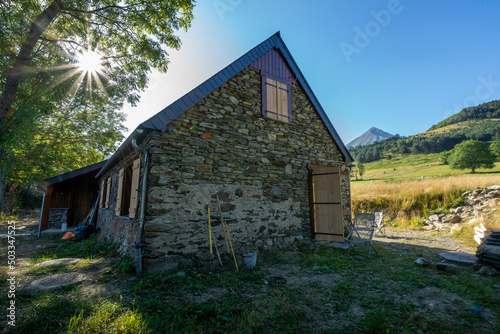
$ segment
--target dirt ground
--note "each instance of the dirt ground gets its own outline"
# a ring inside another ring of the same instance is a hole
[[[374,245],[378,253],[368,259],[363,255],[358,259],[341,262],[338,268],[331,265],[314,264],[314,258],[323,259],[312,251],[308,253],[313,264],[304,265],[304,251],[300,246],[282,250],[259,253],[257,270],[263,275],[263,279],[248,289],[242,289],[239,293],[249,298],[272,295],[277,286],[285,286],[298,293],[297,304],[305,311],[310,322],[308,332],[327,332],[335,328],[351,328],[355,332],[365,332],[368,325],[360,326],[359,319],[369,320],[372,314],[387,315],[391,306],[399,309],[407,307],[403,314],[410,314],[408,324],[401,325],[400,332],[449,332],[450,326],[461,323],[456,319],[473,314],[473,330],[457,328],[457,333],[498,333],[499,308],[492,305],[500,305],[500,277],[486,277],[479,275],[475,266],[459,264],[455,273],[443,273],[436,270],[435,263],[443,261],[439,253],[445,251],[475,253],[475,249],[466,245],[446,234],[424,231],[404,231],[388,228],[385,235],[376,235]],[[125,277],[117,275],[113,263],[117,258],[101,258],[72,265],[66,271],[76,271],[87,276],[79,287],[85,296],[100,296],[119,295],[124,302],[138,298],[129,290],[134,280],[133,275]],[[37,238],[37,225],[34,218],[16,223],[16,265],[19,273],[17,279],[18,289],[30,292],[32,288],[31,282],[40,276],[33,276],[28,269],[33,268],[32,257],[53,243],[53,238]],[[211,287],[206,289],[177,297],[181,303],[201,303],[223,296],[228,292],[229,288]],[[466,289],[470,285],[458,283],[468,279],[476,284],[487,287],[493,300],[491,304],[484,306],[477,300],[484,300],[484,296],[476,296]],[[5,264],[7,251],[6,224],[1,224],[1,236],[2,268],[6,269]],[[413,263],[419,256],[429,260],[429,267],[419,267]],[[318,243],[313,242],[308,249],[326,248]],[[438,330],[442,322],[445,330]],[[378,307],[384,309],[376,314]],[[420,321],[426,324],[416,325]]]

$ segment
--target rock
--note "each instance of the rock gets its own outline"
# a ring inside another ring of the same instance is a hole
[[[239,102],[238,99],[233,96],[230,96],[229,99],[231,102],[232,103],[236,105],[238,105]]]
[[[450,208],[450,212],[454,214],[459,214],[463,212],[464,212],[464,207],[459,207],[451,209]]]
[[[454,272],[456,271],[456,267],[455,265],[442,262],[438,263],[436,263],[436,268],[441,271],[450,272]]]
[[[431,225],[434,223],[432,221],[428,219],[424,219],[424,225],[428,226],[426,225]]]
[[[454,215],[447,215],[441,219],[442,223],[449,224],[455,224],[460,223],[461,219],[460,216]]]
[[[451,232],[459,232],[461,231],[463,227],[462,224],[455,224],[451,226]]]
[[[186,272],[182,271],[181,271],[177,273],[177,276],[184,277],[188,276],[187,275]]]
[[[420,257],[416,260],[415,259],[415,263],[421,266],[428,266],[429,264],[428,260],[424,259],[426,258]]]
[[[487,187],[486,190],[489,191],[499,191],[500,189],[500,185],[492,185],[494,186]]]
[[[500,272],[494,268],[489,266],[483,266],[479,271],[480,274],[486,276],[496,276],[500,274]]]
[[[436,214],[429,216],[429,220],[433,222],[436,222],[440,220],[439,216]]]

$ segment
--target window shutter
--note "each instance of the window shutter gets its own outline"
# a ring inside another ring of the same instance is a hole
[[[278,115],[277,119],[281,121],[288,122],[289,120],[289,116],[288,95],[288,86],[285,84],[278,82],[277,83],[277,105]]]
[[[266,107],[266,117],[274,119],[278,119],[277,90],[277,83],[276,81],[269,78],[266,78],[266,92],[267,96]]]
[[[106,196],[104,192],[105,192],[105,188],[106,180],[104,180],[101,182],[100,195],[100,202],[99,206],[100,208],[104,208],[105,202],[105,196]]]
[[[123,186],[124,172],[125,168],[121,168],[119,172],[118,189],[116,203],[115,213],[118,217],[121,213],[122,198],[123,190]]]
[[[109,208],[110,201],[111,185],[112,180],[111,177],[108,177],[107,181],[107,185],[106,190],[105,208]]]
[[[140,179],[140,171],[141,159],[139,158],[133,162],[132,172],[131,191],[130,203],[129,212],[129,218],[134,218],[136,213],[137,205],[138,191]]]

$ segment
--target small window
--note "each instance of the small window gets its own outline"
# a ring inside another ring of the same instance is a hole
[[[127,216],[130,218],[135,218],[138,194],[140,170],[140,159],[137,159],[130,165],[119,170],[119,174],[117,200],[115,211],[117,216]]]
[[[267,74],[263,74],[262,77],[262,112],[265,117],[281,121],[290,123],[292,122],[291,107],[291,83],[284,82],[283,80]]]

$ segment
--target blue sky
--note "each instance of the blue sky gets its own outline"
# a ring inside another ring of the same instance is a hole
[[[279,30],[283,39],[342,139],[346,144],[373,126],[393,134],[410,135],[426,131],[431,126],[466,107],[500,98],[500,19],[500,2],[493,0],[426,1],[422,0],[316,1],[275,0],[271,1],[251,0],[199,0],[195,9],[195,19],[187,33],[179,32],[183,45],[180,51],[169,51],[171,63],[167,74],[152,73],[150,84],[137,107],[126,107],[124,111],[129,115],[126,124],[130,132],[146,120]]]

